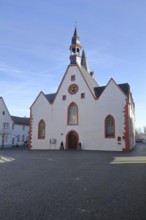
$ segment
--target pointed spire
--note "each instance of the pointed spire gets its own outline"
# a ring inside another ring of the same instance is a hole
[[[79,36],[77,34],[77,29],[75,25],[75,28],[73,36],[71,41],[70,50],[70,63],[73,64],[78,64],[76,63],[80,64],[80,50],[81,48]]]
[[[77,29],[75,25],[74,36],[77,36]]]
[[[81,59],[81,64],[87,72],[89,72],[89,68],[88,64],[85,53],[84,49],[83,48]]]

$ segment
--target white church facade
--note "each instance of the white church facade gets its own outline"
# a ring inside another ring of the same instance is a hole
[[[30,149],[59,149],[63,145],[64,149],[75,149],[90,150],[121,151],[129,151],[135,146],[135,107],[130,88],[129,83],[118,84],[111,78],[106,86],[99,86],[95,80],[92,72],[89,71],[88,65],[84,50],[82,51],[82,55],[80,55],[81,51],[80,39],[77,33],[77,29],[75,28],[70,47],[70,62],[64,75],[57,92],[53,94],[45,94],[41,91],[33,103],[30,109]]]

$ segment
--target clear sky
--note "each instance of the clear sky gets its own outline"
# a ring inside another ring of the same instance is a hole
[[[0,0],[0,96],[3,97],[11,115],[22,116],[29,116],[29,108],[41,90],[46,94],[56,92],[57,89],[69,63],[69,48],[76,23],[81,45],[84,46],[90,69],[94,71],[96,81],[102,86],[106,85],[111,77],[118,83],[129,83],[135,103],[136,111],[136,127],[139,128],[146,126],[146,0]]]

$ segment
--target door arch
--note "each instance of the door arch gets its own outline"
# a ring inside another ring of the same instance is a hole
[[[79,136],[77,132],[73,130],[72,130],[69,132],[68,133],[66,136],[66,148],[69,149],[77,149],[79,144]]]

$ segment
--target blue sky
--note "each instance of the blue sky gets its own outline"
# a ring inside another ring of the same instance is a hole
[[[69,48],[76,23],[82,46],[84,46],[90,69],[94,71],[95,77],[100,86],[106,85],[111,77],[118,83],[129,83],[131,88],[136,108],[136,127],[139,128],[146,126],[146,27],[146,1],[144,0],[55,0],[0,0],[0,94],[4,99],[11,115],[24,116],[29,116],[29,108],[41,90],[45,93],[55,93],[69,63]]]

